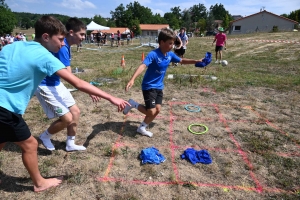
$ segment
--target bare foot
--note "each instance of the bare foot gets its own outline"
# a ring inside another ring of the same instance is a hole
[[[55,187],[62,183],[63,178],[62,176],[60,177],[54,178],[44,179],[44,181],[42,185],[40,186],[34,186],[34,192],[40,192],[46,190],[50,188]]]

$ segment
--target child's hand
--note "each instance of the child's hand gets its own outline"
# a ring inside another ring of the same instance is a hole
[[[126,92],[133,86],[134,82],[133,80],[130,80],[127,85],[125,89]]]
[[[118,112],[119,112],[123,111],[127,104],[128,105],[130,106],[130,104],[126,101],[122,99],[114,97],[115,98],[112,98],[110,102],[115,105],[118,106]]]
[[[91,97],[93,102],[99,102],[101,99],[101,97],[93,95],[90,95],[90,97]]]

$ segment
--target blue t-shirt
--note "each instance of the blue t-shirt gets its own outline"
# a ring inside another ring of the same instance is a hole
[[[181,61],[181,58],[177,56],[174,52],[171,51],[166,53],[166,55],[165,55],[161,52],[160,48],[157,48],[149,53],[146,57],[143,62],[147,67],[142,83],[142,90],[157,89],[162,89],[164,88],[164,84],[163,82],[166,71],[171,61],[176,63]]]
[[[19,114],[24,114],[25,111],[30,99],[33,95],[37,87],[46,75],[50,76],[60,69],[64,68],[64,65],[56,58],[45,48],[39,43],[34,41],[33,41],[28,42],[16,42],[5,46],[0,53],[0,106],[12,112]]]
[[[65,37],[64,41],[65,45],[56,53],[52,53],[55,57],[59,59],[65,66],[65,67],[70,66],[71,60],[71,54],[70,47]],[[42,81],[40,84],[42,86],[56,86],[60,84],[60,77],[55,74],[51,75],[53,76],[46,76]]]

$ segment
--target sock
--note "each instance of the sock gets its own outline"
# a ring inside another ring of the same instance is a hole
[[[68,146],[72,146],[76,143],[74,142],[75,140],[75,136],[67,136],[67,138],[66,145]]]
[[[42,143],[45,147],[47,149],[53,151],[51,150],[55,150],[55,148],[50,139],[51,139],[52,135],[52,134],[49,133],[47,129],[46,131],[41,134],[39,138],[41,139]]]
[[[47,129],[46,132],[45,130],[43,134],[42,134],[44,138],[46,138],[50,139],[52,136],[53,135],[49,133]]]
[[[139,129],[145,129],[148,125],[148,123],[147,125],[144,121],[140,124]]]
[[[67,136],[66,146],[66,150],[69,151],[78,151],[85,150],[87,149],[83,146],[77,145],[75,143],[75,136]]]

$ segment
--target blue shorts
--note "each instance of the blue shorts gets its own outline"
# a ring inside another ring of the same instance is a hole
[[[22,115],[14,113],[0,106],[0,145],[1,143],[10,142],[18,142],[26,140],[31,136],[31,133],[26,123],[22,117]]]
[[[161,106],[163,97],[163,91],[158,89],[152,89],[148,90],[143,90],[143,94],[145,103],[146,109],[151,109],[156,107],[156,104],[160,104]]]

